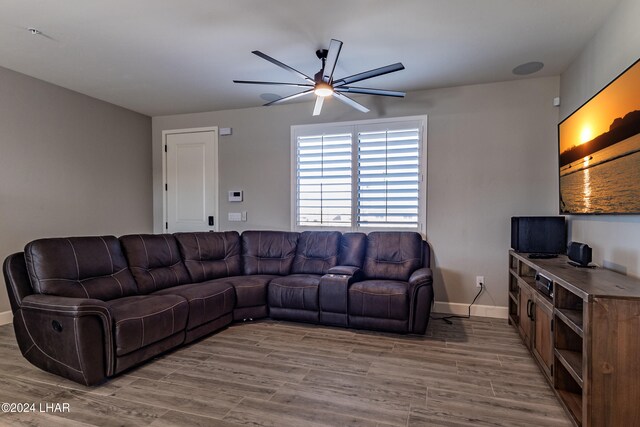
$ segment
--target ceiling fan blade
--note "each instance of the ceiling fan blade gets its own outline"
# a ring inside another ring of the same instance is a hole
[[[340,53],[343,42],[335,39],[332,39],[330,43],[323,71],[323,81],[327,83],[331,81],[335,67],[337,63],[338,57]]]
[[[387,66],[374,69],[336,80],[333,84],[334,88],[340,86],[368,79],[390,73],[405,69],[402,63],[396,63]]]
[[[267,106],[276,104],[290,100],[313,92],[313,88],[305,91],[291,95],[277,99],[268,103],[264,104],[264,106]]]
[[[385,90],[368,88],[340,86],[333,89],[336,91],[352,93],[363,94],[375,95],[395,97],[403,97],[406,95],[405,92],[397,91]]]
[[[274,64],[279,67],[284,69],[311,83],[315,83],[313,79],[301,72],[275,59],[261,52],[256,50],[257,51],[252,51],[252,53]]]
[[[333,96],[340,101],[364,113],[366,113],[370,111],[369,109],[343,94],[339,92],[334,92]]]
[[[280,82],[255,81],[235,80],[232,81],[235,83],[247,84],[268,85],[280,85],[284,86],[303,87],[313,87],[313,85],[309,84]]]
[[[320,115],[322,108],[324,99],[325,98],[321,96],[317,96],[313,112],[313,116],[317,116]]]

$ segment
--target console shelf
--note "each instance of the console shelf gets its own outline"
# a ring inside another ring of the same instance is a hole
[[[640,350],[640,281],[605,269],[583,269],[568,265],[566,256],[550,259],[529,259],[527,255],[509,251],[509,323],[515,326],[576,426],[601,426],[634,425],[640,417],[640,371],[637,356]],[[536,286],[536,274],[542,275],[553,282],[553,298],[541,293]]]
[[[576,332],[581,337],[583,337],[583,316],[581,311],[565,309],[556,309],[555,314]]]
[[[582,425],[582,395],[579,393],[575,393],[564,390],[557,390],[559,397],[564,404],[567,409],[574,419],[574,422],[578,425]]]
[[[556,349],[555,354],[558,359],[567,370],[568,372],[581,388],[583,386],[582,373],[583,362],[582,353],[580,352],[568,350],[560,350]]]

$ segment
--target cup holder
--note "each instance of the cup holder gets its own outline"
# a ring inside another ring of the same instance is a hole
[[[62,332],[63,328],[61,324],[56,320],[53,320],[52,323],[52,327],[54,331],[58,332]]]

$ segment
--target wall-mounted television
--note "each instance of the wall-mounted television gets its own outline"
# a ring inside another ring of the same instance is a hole
[[[558,125],[560,208],[560,214],[640,214],[640,60],[638,60],[615,79]]]

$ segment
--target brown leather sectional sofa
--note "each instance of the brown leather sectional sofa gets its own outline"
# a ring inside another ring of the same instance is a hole
[[[370,233],[247,231],[240,235],[236,232],[214,232],[143,235],[80,237],[40,239],[27,244],[24,252],[11,255],[4,261],[3,270],[14,317],[14,327],[21,352],[33,365],[86,385],[95,384],[179,345],[190,342],[224,327],[232,322],[270,317],[280,319],[392,332],[425,334],[433,298],[429,245],[415,232],[374,232]]]

